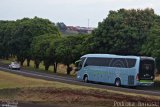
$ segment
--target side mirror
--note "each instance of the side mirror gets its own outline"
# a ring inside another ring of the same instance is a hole
[[[78,64],[80,63],[75,63],[75,66],[78,67]]]
[[[78,65],[81,60],[77,60],[75,63],[75,66],[78,67]]]

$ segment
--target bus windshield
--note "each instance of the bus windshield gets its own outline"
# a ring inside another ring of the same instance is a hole
[[[81,58],[78,62],[78,68],[76,69],[80,70],[82,68],[84,60],[85,60],[85,58]]]

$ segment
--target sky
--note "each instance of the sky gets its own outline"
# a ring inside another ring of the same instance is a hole
[[[14,20],[21,19],[25,17],[33,18],[35,16],[48,19],[55,23],[60,22],[64,22],[66,25],[71,26],[79,26],[88,27],[88,21],[89,23],[89,27],[96,27],[98,26],[98,22],[102,22],[104,18],[106,18],[110,10],[118,10],[122,8],[129,9],[139,9],[152,8],[154,9],[156,14],[160,15],[160,5],[159,0],[0,0],[0,20]]]

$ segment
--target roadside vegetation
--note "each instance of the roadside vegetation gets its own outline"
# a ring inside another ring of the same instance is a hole
[[[157,75],[155,79],[158,81],[160,81],[160,75]]]
[[[156,75],[155,80],[155,88],[159,90],[160,90],[160,74],[158,75]]]
[[[72,106],[76,106],[78,107],[82,106],[91,107],[99,107],[97,106],[103,107],[110,106],[110,107],[114,106],[114,102],[117,101],[117,102],[124,101],[136,102],[139,101],[143,102],[144,101],[153,101],[157,102],[160,101],[160,97],[151,96],[143,95],[139,95],[130,93],[126,93],[115,91],[103,89],[93,88],[85,86],[81,86],[68,84],[58,82],[42,80],[43,79],[35,79],[18,75],[0,71],[0,101],[17,101],[22,103],[26,103],[28,102],[33,103],[52,104],[56,104],[60,106],[66,106],[65,104],[72,107]]]
[[[156,58],[156,62],[158,71],[160,71],[160,36],[159,38],[160,32],[160,16],[154,13],[154,9],[146,9],[142,10],[138,9],[137,10],[133,9],[129,10],[121,9],[117,11],[110,11],[107,17],[101,22],[99,22],[98,27],[89,35],[81,34],[77,34],[69,36],[62,36],[60,31],[65,30],[65,29],[60,30],[55,24],[47,19],[37,18],[39,17],[29,18],[25,18],[14,21],[0,21],[0,58],[5,59],[14,58],[18,61],[23,65],[27,62],[27,66],[32,66],[31,61],[34,60],[34,67],[39,69],[43,61],[44,69],[47,71],[51,69],[50,66],[53,66],[52,71],[57,74],[57,64],[64,64],[66,67],[65,74],[70,75],[73,68],[72,64],[82,56],[82,55],[90,53],[102,53],[111,54],[128,55],[132,55],[151,56]]]
[[[46,72],[45,67],[42,61],[39,65],[39,68],[35,68],[35,65],[33,60],[30,61],[30,66],[27,66],[27,62],[25,59],[23,66],[21,68],[28,70],[34,71],[47,73],[51,74],[55,74],[53,70],[54,70],[54,66],[52,65],[50,65],[48,70]],[[63,64],[58,64],[57,66],[57,70],[56,75],[67,76],[68,76],[72,77],[76,75],[76,71],[75,70],[76,68],[74,64],[69,65],[74,68],[73,69],[70,73],[70,75],[66,75],[66,69],[67,67]],[[15,58],[8,58],[10,59],[5,60],[7,59],[1,59],[0,61],[0,65],[3,66],[7,66],[13,61],[15,61]]]

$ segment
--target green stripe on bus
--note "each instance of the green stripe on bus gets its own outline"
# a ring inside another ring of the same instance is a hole
[[[153,80],[140,80],[140,82],[153,82]]]

